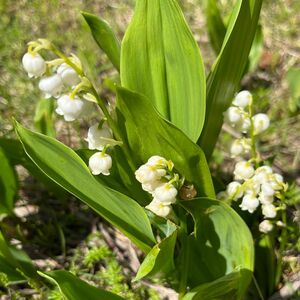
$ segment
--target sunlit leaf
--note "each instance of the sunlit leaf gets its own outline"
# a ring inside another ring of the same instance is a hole
[[[88,168],[81,158],[72,150],[63,144],[50,137],[27,130],[20,125],[16,123],[16,130],[27,154],[40,169],[55,182],[87,204],[108,221],[117,227],[142,249],[143,251],[147,252],[155,241],[151,228],[149,220],[146,215],[143,208],[130,198],[99,183],[91,174]]]
[[[245,69],[253,40],[256,32],[262,1],[263,0],[251,0],[243,1],[239,0],[234,8],[223,43],[222,48],[207,80],[207,109],[205,123],[198,143],[205,153],[208,160],[211,156],[223,123],[223,113],[230,105],[235,93],[238,91],[240,81]]]
[[[150,99],[161,114],[173,123],[190,137],[193,141],[197,141],[202,129],[205,115],[205,77],[203,64],[199,48],[185,20],[182,12],[176,0],[138,0],[136,4],[135,13],[122,42],[121,55],[121,80],[122,86],[145,95]]]
[[[106,21],[92,14],[85,12],[81,12],[86,21],[96,42],[100,48],[104,51],[110,60],[117,70],[120,70],[120,43],[117,37],[114,32]]]
[[[41,276],[58,286],[59,290],[63,296],[67,300],[83,300],[81,299],[94,300],[100,299],[107,300],[120,300],[125,299],[117,295],[91,285],[80,279],[71,273],[67,271],[61,270],[56,271],[48,272],[38,272]]]

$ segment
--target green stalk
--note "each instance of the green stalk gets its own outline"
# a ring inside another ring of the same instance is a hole
[[[275,277],[275,285],[277,286],[279,284],[281,276],[282,270],[282,262],[283,252],[285,248],[287,241],[287,225],[286,208],[282,209],[282,222],[286,225],[282,229],[280,240],[280,247],[279,249],[277,263]],[[284,204],[284,197],[282,200]]]
[[[189,250],[189,246],[187,232],[186,218],[185,211],[184,209],[180,208],[179,212],[180,224],[180,228],[179,237],[181,245],[180,271],[179,276],[180,277],[179,284],[178,292],[179,294],[179,300],[183,298],[186,293],[187,283],[188,266]]]
[[[253,102],[252,100],[249,106],[249,111],[250,125],[250,129],[251,147],[252,159],[255,163],[256,168],[259,167],[259,159],[257,154],[256,141],[254,133],[254,125],[252,117],[253,117]]]

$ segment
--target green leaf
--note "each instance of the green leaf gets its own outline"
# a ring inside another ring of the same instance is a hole
[[[38,167],[49,177],[58,184],[87,204],[108,221],[118,228],[125,234],[144,251],[147,252],[155,241],[149,220],[146,215],[143,208],[130,198],[99,183],[91,174],[88,168],[79,156],[72,150],[63,144],[50,137],[27,130],[16,122],[16,130],[27,154]]]
[[[202,299],[209,300],[232,300],[239,299],[238,292],[238,288],[241,277],[241,272],[233,272],[216,280],[209,283],[203,284],[195,288],[186,294],[183,298],[183,300],[204,300]]]
[[[14,170],[1,147],[0,148],[0,163],[1,167],[0,178],[0,220],[2,214],[11,214],[13,213],[14,203],[15,198],[18,188],[18,184],[16,174]]]
[[[60,199],[65,199],[67,195],[66,191],[53,181],[40,170],[30,159],[26,154],[24,150],[20,141],[19,140],[0,138],[0,146],[3,150],[10,163],[15,166],[16,165],[21,165],[29,171],[32,176],[40,182],[44,184],[44,185],[48,191],[53,193]]]
[[[239,0],[235,7],[231,17],[221,50],[217,59],[207,80],[207,94],[206,107],[207,109],[205,123],[198,143],[204,151],[208,160],[211,156],[223,123],[223,113],[230,105],[237,90],[248,60],[248,57],[257,27],[262,1],[263,0],[251,0],[243,1]]]
[[[38,278],[36,271],[30,259],[25,252],[9,245],[6,240],[1,231],[0,232],[0,264],[1,268],[0,271],[6,273],[9,279],[10,280],[15,281],[13,280],[19,281],[22,277],[24,281],[26,277],[35,280]],[[16,272],[12,272],[13,269]]]
[[[244,293],[251,279],[250,275],[253,270],[254,260],[254,253],[252,236],[247,226],[235,211],[223,202],[206,198],[199,198],[188,201],[182,201],[181,205],[190,212],[194,220],[195,225],[194,232],[189,238],[190,247],[189,260],[189,269],[188,280],[190,287],[195,287],[201,284],[213,281],[233,272],[241,270],[241,277],[236,288],[239,296]]]
[[[38,272],[40,275],[56,285],[57,285],[61,293],[65,298],[67,300],[80,300],[85,299],[92,300],[96,299],[111,300],[120,300],[125,299],[117,295],[99,288],[93,286],[78,278],[70,272],[62,270],[47,272]]]
[[[210,173],[204,154],[200,148],[194,143],[180,130],[172,124],[161,117],[146,97],[123,88],[117,88],[117,107],[118,119],[124,131],[125,139],[132,151],[132,157],[138,166],[144,163],[153,155],[159,155],[172,160],[175,166],[176,170],[190,182],[194,184],[199,196],[205,196],[214,197],[214,190]]]
[[[188,135],[193,141],[197,141],[203,126],[205,115],[205,77],[204,68],[199,48],[185,20],[182,12],[176,0],[138,0],[136,4],[135,13],[122,42],[121,55],[121,80],[122,86],[145,95],[150,99],[161,114]]]
[[[54,138],[56,134],[53,121],[54,102],[53,101],[49,101],[49,99],[41,99],[37,104],[35,112],[34,121],[34,125],[37,131],[46,135],[48,135]]]
[[[0,254],[0,287],[1,285],[1,273],[5,274],[6,280],[5,285],[10,285],[19,283],[26,282],[26,278],[19,273],[14,266],[10,265],[7,259]]]
[[[255,70],[258,64],[263,52],[263,34],[262,27],[259,23],[256,32],[251,49],[249,56],[249,68],[248,68],[250,72]]]
[[[169,273],[175,268],[174,261],[174,250],[176,242],[177,234],[177,230],[174,230],[169,236],[165,238],[159,243],[153,247],[146,257],[142,263],[134,280],[135,281],[139,280],[145,277],[150,277],[158,274],[164,276]]]
[[[207,22],[207,25],[209,37],[213,48],[217,54],[220,52],[226,32],[226,28],[222,19],[216,0],[207,0],[205,14]]]
[[[89,27],[94,38],[99,47],[104,51],[112,63],[119,72],[120,69],[120,42],[108,23],[104,20],[92,14],[86,12],[82,12],[82,14]]]

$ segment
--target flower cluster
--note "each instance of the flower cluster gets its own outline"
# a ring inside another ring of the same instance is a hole
[[[248,91],[242,91],[237,94],[232,103],[232,106],[224,113],[225,121],[233,127],[240,132],[245,135],[250,131],[255,136],[266,130],[269,126],[270,123],[269,118],[266,114],[260,113],[252,116],[252,102],[253,102],[251,93]],[[246,137],[241,137],[241,138],[234,140],[231,146],[230,151],[232,157],[235,157],[249,153],[251,150],[251,139]]]
[[[38,85],[40,90],[44,93],[46,98],[52,98],[57,99],[57,104],[56,113],[64,117],[65,121],[70,122],[89,114],[92,109],[93,102],[97,102],[92,94],[89,93],[92,87],[90,81],[85,77],[80,60],[74,55],[67,57],[56,48],[53,44],[48,41],[40,38],[38,41],[33,41],[29,43],[28,52],[23,56],[22,61],[23,66],[30,78],[35,77],[35,78],[43,76],[40,80]],[[99,124],[95,124],[89,128],[86,140],[88,143],[88,148],[92,150],[100,150],[92,155],[89,160],[89,167],[93,175],[109,175],[112,164],[112,158],[107,152],[109,148],[119,144],[113,138],[113,133],[104,120]],[[47,62],[39,53],[42,49],[50,51],[59,57]]]
[[[153,199],[150,204],[145,207],[157,215],[162,217],[166,217],[171,213],[172,209],[171,205],[175,203],[179,188],[182,184],[182,180],[177,173],[174,173],[173,169],[174,165],[173,163],[160,156],[153,156],[149,158],[146,164],[142,165],[135,173],[136,179],[142,184],[142,188],[146,191],[152,195]]]
[[[252,116],[252,95],[247,91],[242,91],[236,95],[231,107],[225,113],[225,117],[232,127],[239,129],[245,135],[242,137],[233,141],[230,150],[232,157],[240,157],[249,153],[253,153],[251,159],[247,161],[242,159],[236,163],[234,171],[234,181],[228,184],[226,191],[219,193],[218,197],[228,202],[235,201],[242,199],[240,206],[241,210],[253,213],[260,205],[262,214],[265,220],[260,223],[259,228],[260,231],[266,233],[273,229],[273,224],[269,219],[275,219],[278,210],[282,209],[281,200],[282,196],[282,192],[286,190],[287,184],[284,183],[283,178],[280,174],[274,173],[271,167],[261,164],[260,160],[257,155],[256,148],[256,139],[258,134],[266,130],[269,126],[270,122],[267,115],[260,113]],[[248,131],[250,131],[250,137],[247,136]]]

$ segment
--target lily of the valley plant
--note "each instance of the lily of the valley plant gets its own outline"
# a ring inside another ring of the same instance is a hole
[[[268,115],[260,113],[254,115],[252,95],[247,91],[240,91],[239,84],[245,69],[257,25],[262,0],[249,0],[237,1],[230,18],[226,35],[221,38],[221,48],[210,72],[205,75],[201,53],[176,0],[137,0],[134,16],[121,43],[106,22],[91,14],[82,13],[97,43],[106,54],[119,73],[119,81],[115,83],[116,101],[102,99],[92,79],[87,77],[83,66],[76,55],[62,53],[53,42],[43,39],[30,42],[22,61],[25,70],[48,99],[55,102],[57,112],[67,123],[84,118],[90,122],[90,127],[82,138],[86,143],[86,149],[73,150],[53,138],[27,130],[16,122],[16,130],[28,156],[47,176],[88,205],[127,236],[146,254],[134,280],[157,277],[165,284],[178,291],[180,299],[243,299],[254,276],[254,244],[250,230],[239,214],[244,210],[250,214],[257,213],[257,219],[253,224],[261,236],[268,235],[275,227],[285,226],[279,212],[284,211],[284,193],[286,186],[281,175],[276,173],[261,160],[257,147],[258,136],[269,127]],[[225,190],[214,185],[208,165],[224,119],[240,133],[240,138],[234,141],[230,150],[231,154],[237,161],[234,172],[234,179]],[[52,272],[43,275],[61,284],[59,278]],[[97,120],[89,118],[95,110],[99,112]],[[116,299],[112,294],[105,299]]]

